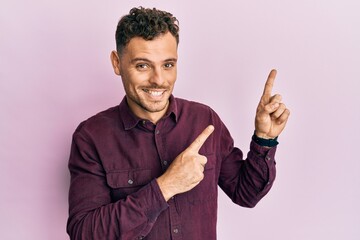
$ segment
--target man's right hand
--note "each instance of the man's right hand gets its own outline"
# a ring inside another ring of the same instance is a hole
[[[204,156],[199,154],[199,150],[214,130],[214,126],[210,125],[194,140],[194,142],[178,156],[176,158],[172,163],[164,174],[157,179],[158,184],[163,195],[166,201],[167,201],[172,197],[177,194],[189,191],[197,185],[203,180],[204,176],[204,167],[207,162],[207,158]]]

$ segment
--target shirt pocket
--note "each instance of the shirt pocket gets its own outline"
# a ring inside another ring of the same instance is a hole
[[[216,170],[216,155],[214,154],[204,154],[207,158],[207,164],[205,165],[204,172],[204,179],[196,186],[191,190],[187,192],[186,193],[189,203],[194,204],[199,204],[216,199],[217,195],[217,191]]]
[[[128,195],[133,193],[137,191],[142,187],[147,184],[152,180],[151,169],[131,169],[129,170],[113,170],[106,173],[106,180],[108,185],[111,189],[111,197],[114,202],[121,199],[125,199]]]

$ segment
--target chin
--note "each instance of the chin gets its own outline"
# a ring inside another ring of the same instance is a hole
[[[149,112],[155,113],[156,112],[160,112],[164,110],[166,108],[167,104],[166,103],[164,104],[160,104],[162,105],[156,104],[151,104],[144,106],[144,109],[148,111]]]

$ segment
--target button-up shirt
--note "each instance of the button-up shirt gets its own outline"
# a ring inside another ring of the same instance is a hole
[[[210,108],[202,104],[181,99],[171,96],[167,113],[158,121],[156,125],[147,120],[136,117],[131,111],[125,97],[120,105],[102,112],[81,123],[74,133],[69,163],[71,178],[69,197],[69,216],[67,230],[72,239],[137,239],[160,240],[178,239],[191,240],[211,240],[216,238],[217,204],[218,186],[238,205],[253,208],[270,189],[275,178],[275,163],[274,158],[276,147],[270,148],[260,146],[252,141],[246,159],[238,148],[234,147],[231,135],[216,113]],[[166,202],[155,179],[162,175],[177,156],[188,147],[201,132],[210,124],[214,125],[215,129],[198,153],[205,156],[208,160],[204,171],[204,179],[190,191],[176,195]]]

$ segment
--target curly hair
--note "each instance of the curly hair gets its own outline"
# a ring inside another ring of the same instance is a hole
[[[151,40],[162,34],[169,32],[176,38],[177,43],[179,43],[179,31],[178,20],[170,13],[161,10],[140,7],[138,8],[132,8],[128,15],[123,16],[118,23],[115,36],[116,42],[117,51],[121,54],[123,50],[132,38],[137,37],[141,37],[146,40]]]

